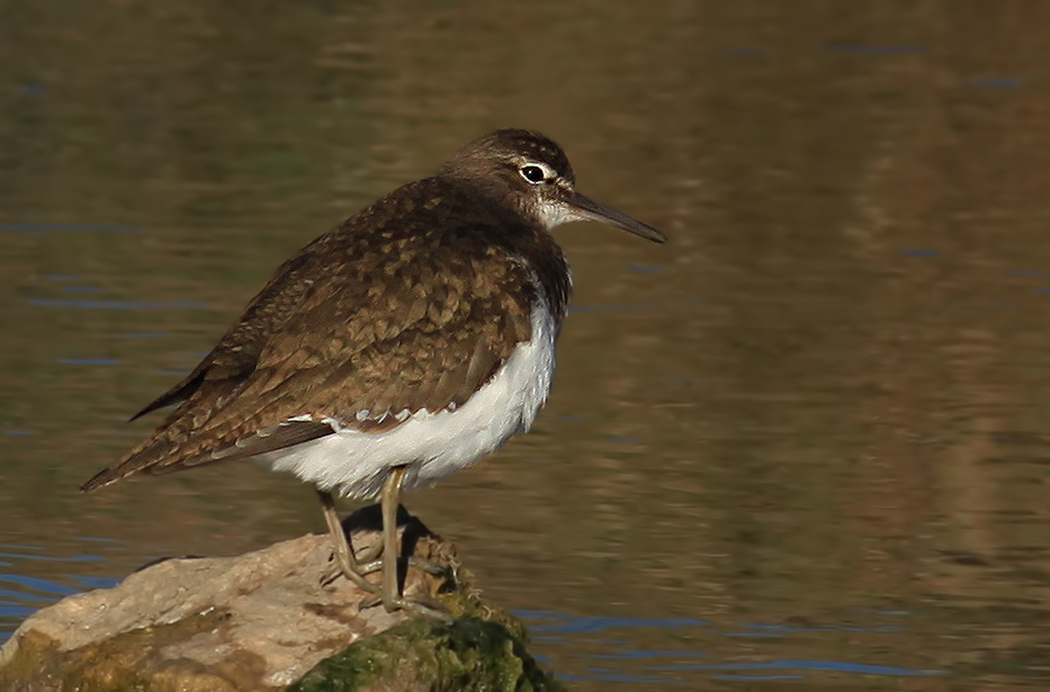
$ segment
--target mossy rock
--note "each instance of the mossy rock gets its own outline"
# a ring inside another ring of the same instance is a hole
[[[321,662],[299,682],[289,688],[289,692],[396,692],[407,691],[450,692],[481,690],[496,692],[557,692],[565,689],[548,674],[542,671],[525,649],[525,643],[501,623],[466,617],[450,623],[422,619],[411,621],[348,647],[345,651]]]
[[[115,587],[73,595],[32,615],[0,650],[0,690],[7,692],[282,692],[292,683],[299,690],[561,690],[525,651],[526,633],[520,620],[481,597],[470,572],[460,564],[453,546],[430,533],[418,520],[402,521],[404,550],[417,558],[446,568],[440,575],[409,567],[403,581],[405,597],[435,604],[456,619],[448,622],[379,607],[360,609],[358,603],[371,595],[348,580],[320,580],[331,568],[331,544],[328,536],[305,536],[232,558],[170,559],[133,573]],[[366,528],[353,533],[364,549],[378,540],[378,532]]]

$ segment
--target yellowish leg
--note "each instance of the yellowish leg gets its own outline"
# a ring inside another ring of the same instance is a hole
[[[345,532],[340,521],[333,497],[330,492],[315,488],[322,505],[326,522],[334,544],[334,553],[342,574],[352,581],[359,587],[370,593],[380,592],[380,587],[367,581],[364,576],[375,569],[363,569],[356,559]],[[376,555],[369,555],[365,562],[369,562],[375,559]]]
[[[398,560],[400,553],[397,531],[397,516],[399,505],[399,497],[405,471],[405,467],[396,467],[385,481],[381,497],[383,545],[382,601],[387,611],[391,612],[403,607],[398,582]]]
[[[450,621],[452,617],[438,604],[429,604],[403,598],[400,591],[398,580],[399,557],[401,552],[398,537],[397,518],[400,492],[407,467],[396,467],[384,482],[381,498],[381,506],[383,523],[382,532],[382,557],[383,569],[380,599],[386,611],[404,610],[418,614]],[[432,564],[432,568],[442,573],[447,570]],[[414,562],[410,556],[408,563]],[[375,603],[374,596],[369,599]]]

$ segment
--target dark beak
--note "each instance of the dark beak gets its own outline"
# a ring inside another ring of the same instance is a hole
[[[604,222],[658,243],[663,243],[668,239],[662,232],[619,211],[595,201],[579,193],[574,193],[569,203],[579,214],[580,218]]]

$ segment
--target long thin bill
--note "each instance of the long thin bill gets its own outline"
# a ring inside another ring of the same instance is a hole
[[[576,192],[569,203],[580,213],[580,217],[607,223],[655,242],[663,243],[668,239],[662,232],[627,215],[617,210],[593,200]]]

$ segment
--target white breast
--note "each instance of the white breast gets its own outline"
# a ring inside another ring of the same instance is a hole
[[[437,482],[499,448],[513,435],[528,430],[549,393],[555,365],[556,326],[546,301],[541,299],[532,308],[532,332],[530,341],[520,343],[496,374],[459,408],[437,412],[419,411],[389,432],[366,433],[350,429],[337,429],[336,434],[256,457],[273,470],[292,472],[302,480],[314,483],[323,489],[334,489],[344,496],[365,499],[377,496],[391,467],[409,465],[403,486],[408,489]]]

